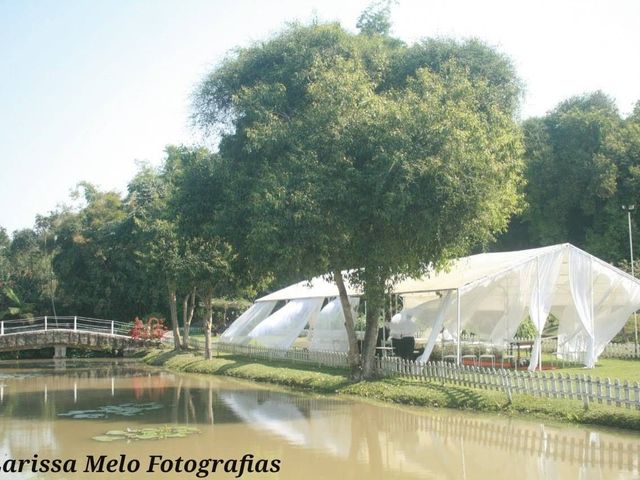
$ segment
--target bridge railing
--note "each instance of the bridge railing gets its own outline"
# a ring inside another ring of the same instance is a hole
[[[7,320],[0,321],[0,335],[17,334],[30,332],[34,332],[54,330],[61,330],[80,331],[128,336],[131,329],[132,325],[128,323],[116,321],[77,316],[45,316],[36,318]]]

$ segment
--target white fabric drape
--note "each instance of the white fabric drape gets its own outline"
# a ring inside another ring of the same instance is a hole
[[[336,298],[325,306],[320,312],[312,329],[309,347],[309,351],[325,351],[348,352],[349,346],[344,314],[340,300],[340,298]],[[356,319],[359,302],[359,297],[349,297],[349,301],[351,308],[353,318]]]
[[[432,352],[439,335],[441,331],[447,314],[453,305],[455,297],[452,295],[452,291],[447,291],[440,300],[438,311],[434,319],[430,334],[423,353],[415,360],[418,362],[423,363],[427,362]]]
[[[557,316],[560,320],[558,336],[558,352],[561,358],[573,361],[581,361],[586,366],[592,369],[608,342],[621,330],[630,316],[640,305],[640,287],[636,281],[580,250],[571,248],[569,255],[568,275],[571,295],[570,304],[560,310]]]
[[[586,334],[587,341],[585,346],[586,350],[584,354],[585,365],[589,368],[593,368],[595,361],[595,330],[593,302],[594,297],[593,286],[592,260],[590,256],[581,252],[576,250],[571,250],[569,258],[569,277],[571,293],[577,316],[580,321],[583,332]],[[577,334],[573,338],[580,338]]]
[[[576,362],[580,361],[584,361],[584,357],[587,347],[587,337],[573,302],[565,307],[556,307],[551,311],[559,320],[557,340],[557,354],[559,359]]]
[[[307,323],[313,323],[317,316],[324,300],[323,298],[306,299],[292,300],[286,305],[271,315],[255,327],[247,336],[256,344],[267,347],[287,349],[291,346]]]
[[[594,318],[593,365],[609,341],[623,328],[626,322],[640,304],[640,287],[633,279],[618,274],[596,259],[592,259],[592,268],[594,279]]]
[[[529,294],[531,286],[531,262],[520,266],[504,277],[502,281],[503,295],[503,309],[501,317],[495,326],[489,337],[490,342],[497,345],[504,345],[513,339],[526,314]]]
[[[541,340],[541,335],[550,312],[562,259],[564,249],[558,249],[534,258],[536,275],[532,280],[533,286],[531,290],[529,309],[530,317],[538,333],[532,352],[529,370],[535,370],[538,364],[540,352]]]
[[[259,302],[254,304],[230,325],[221,336],[220,340],[227,343],[242,344],[248,343],[251,339],[246,335],[272,312],[277,302],[278,301],[268,301],[266,302]]]
[[[422,294],[418,296],[411,295],[403,298],[403,302],[405,307],[400,313],[395,315],[391,320],[389,334],[391,338],[400,338],[410,336],[415,336],[419,331],[422,332],[428,329],[432,326],[440,304],[441,297],[434,293],[429,294]]]

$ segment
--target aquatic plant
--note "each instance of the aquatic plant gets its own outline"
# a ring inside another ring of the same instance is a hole
[[[148,403],[129,403],[117,405],[113,405],[101,406],[95,409],[79,410],[72,410],[68,412],[60,413],[57,416],[64,416],[76,419],[88,419],[107,418],[110,416],[124,416],[128,417],[142,414],[148,411],[155,410],[163,408],[163,405],[155,402]]]
[[[164,425],[160,427],[128,428],[125,430],[114,430],[108,431],[103,435],[92,437],[95,441],[106,442],[125,440],[155,440],[169,438],[183,438],[191,434],[201,433],[197,428],[193,427],[177,425],[171,426]]]

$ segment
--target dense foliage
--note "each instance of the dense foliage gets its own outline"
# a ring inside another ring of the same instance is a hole
[[[640,205],[640,105],[636,106],[634,113],[625,119],[621,116],[612,100],[600,91],[565,100],[545,117],[527,119],[522,126],[524,132],[527,187],[525,191],[528,208],[512,220],[510,231],[500,240],[500,247],[517,248],[568,242],[616,264],[629,257],[627,214],[621,206]]]
[[[192,204],[184,200],[200,193],[188,191],[193,185],[189,182],[202,163],[213,162],[214,156],[205,149],[168,147],[166,159],[160,168],[144,165],[130,183],[125,197],[115,192],[103,192],[86,182],[79,185],[74,197],[83,202],[80,208],[62,208],[46,217],[39,218],[37,230],[16,231],[10,239],[2,229],[0,237],[0,315],[4,318],[18,318],[36,314],[77,315],[131,321],[136,317],[155,313],[168,320],[174,330],[176,348],[188,346],[188,326],[196,313],[201,319],[206,333],[211,331],[216,298],[251,296],[252,290],[234,274],[234,255],[229,244],[203,223],[193,224],[188,211]],[[218,311],[236,311],[226,303],[218,300]],[[179,324],[184,327],[185,339],[180,338]],[[178,316],[179,310],[183,313],[181,322]],[[228,322],[229,318],[220,318],[221,322]]]

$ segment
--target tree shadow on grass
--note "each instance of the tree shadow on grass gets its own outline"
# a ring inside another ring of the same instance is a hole
[[[429,387],[445,396],[446,400],[446,406],[461,409],[488,410],[494,410],[498,405],[487,400],[487,398],[478,392],[467,388],[448,385],[436,384],[431,384]]]
[[[444,406],[448,408],[482,410],[487,411],[489,410],[494,411],[502,409],[507,406],[507,398],[502,402],[499,392],[490,392],[480,391],[467,387],[431,382],[420,383],[402,379],[393,379],[391,384],[400,387],[410,387],[415,389],[433,392],[437,396],[444,399]]]
[[[151,359],[149,363],[155,366],[160,366],[164,364],[173,358],[182,354],[182,352],[174,350],[169,350],[171,351],[162,352],[158,354]]]

